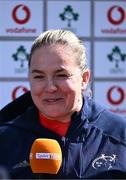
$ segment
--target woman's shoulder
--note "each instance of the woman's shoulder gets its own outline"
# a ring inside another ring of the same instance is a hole
[[[99,128],[103,133],[114,138],[123,143],[126,144],[126,117],[123,116],[112,112],[106,109],[103,110],[95,120],[93,124],[95,125],[95,127]]]
[[[33,103],[30,92],[29,90],[28,92],[22,95],[13,101],[8,104],[0,110],[0,124],[4,122],[10,121],[10,120],[15,118],[24,112],[25,112],[28,107],[33,104]]]
[[[103,133],[125,143],[126,145],[126,117],[122,115],[120,115],[111,111],[104,107],[100,105],[96,102],[94,100],[90,99],[91,100],[86,100],[88,101],[86,109],[89,109],[87,110],[88,114],[88,118],[91,126],[95,126],[93,127],[97,128]]]

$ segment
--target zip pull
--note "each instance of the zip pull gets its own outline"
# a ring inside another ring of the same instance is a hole
[[[63,143],[63,146],[65,146],[66,140],[67,139],[63,136],[61,139]]]
[[[66,167],[65,163],[66,165],[66,160],[65,153],[66,149],[64,148],[66,143],[66,139],[63,135],[61,138],[62,144],[62,172],[63,176],[65,172],[65,165]]]

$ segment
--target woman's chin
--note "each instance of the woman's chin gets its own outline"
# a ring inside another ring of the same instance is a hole
[[[62,118],[63,116],[63,114],[58,112],[50,112],[42,114],[44,115],[49,119],[55,120],[59,120],[61,116]]]

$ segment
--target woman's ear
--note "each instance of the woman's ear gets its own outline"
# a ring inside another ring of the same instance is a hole
[[[90,70],[88,69],[83,73],[82,78],[82,90],[86,90],[87,86],[89,82],[90,76]]]

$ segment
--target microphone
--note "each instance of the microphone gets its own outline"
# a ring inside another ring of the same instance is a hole
[[[59,171],[62,161],[62,152],[59,143],[55,140],[54,139],[38,138],[33,142],[30,153],[30,165],[33,173],[37,173],[39,174],[44,173],[55,174]]]

